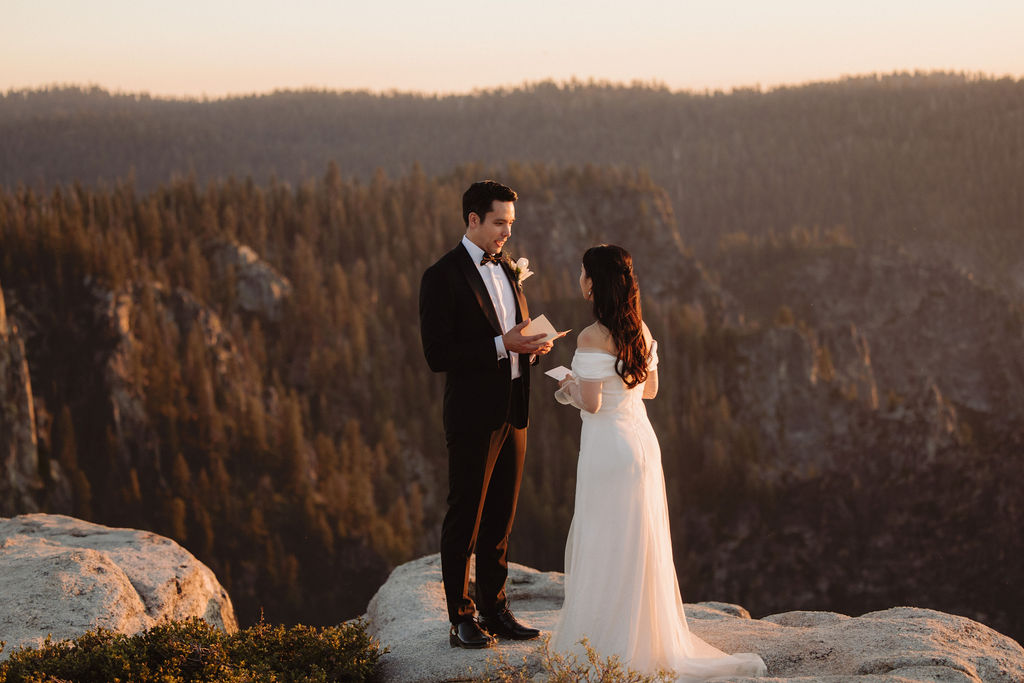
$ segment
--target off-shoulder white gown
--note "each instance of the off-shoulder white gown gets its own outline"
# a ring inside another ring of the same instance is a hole
[[[766,667],[759,655],[746,653],[728,655],[693,635],[688,628],[674,565],[660,447],[643,404],[643,384],[629,390],[615,372],[616,358],[607,352],[578,349],[570,366],[578,385],[564,387],[555,394],[559,401],[581,407],[582,425],[574,514],[565,549],[565,600],[550,642],[554,651],[583,653],[578,641],[585,637],[602,658],[614,655],[635,671],[653,673],[663,669],[673,670],[681,682],[701,681],[723,676],[753,676],[766,674]],[[584,383],[600,383],[601,406],[594,414],[582,409],[580,389]],[[658,367],[657,343],[652,343],[650,369]]]

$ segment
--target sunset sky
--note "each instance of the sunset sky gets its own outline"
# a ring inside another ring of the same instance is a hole
[[[275,1],[183,0],[0,0],[0,91],[57,84],[95,84],[111,90],[194,97],[263,92],[287,88],[365,89],[455,93],[542,80],[658,81],[675,90],[713,90],[830,80],[849,75],[921,70],[945,70],[1024,78],[1024,3],[1020,0],[852,0],[840,3],[823,0],[726,0],[711,2],[657,0],[605,1],[520,0],[515,2],[437,0],[433,2],[318,0]]]

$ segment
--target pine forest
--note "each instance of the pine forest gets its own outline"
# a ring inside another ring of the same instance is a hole
[[[358,615],[393,567],[437,550],[447,488],[447,459],[440,412],[443,378],[426,367],[419,338],[418,291],[422,271],[461,239],[461,194],[472,181],[494,177],[520,193],[510,253],[530,258],[529,309],[575,331],[593,321],[577,282],[582,252],[596,243],[617,242],[634,253],[647,323],[660,344],[660,391],[648,408],[662,448],[680,588],[686,599],[740,602],[756,615],[799,609],[859,614],[904,603],[963,614],[1019,639],[1024,635],[1024,498],[1024,248],[1024,83],[947,74],[898,74],[760,92],[678,93],[647,84],[547,83],[450,97],[304,91],[213,101],[163,100],[75,87],[5,93],[0,106],[0,351],[23,350],[26,373],[3,361],[5,482],[0,483],[0,515],[46,511],[167,534],[211,567],[231,594],[241,622],[335,624]],[[557,384],[538,373],[532,387],[527,467],[512,540],[511,561],[559,571],[572,511],[580,417],[551,397]],[[540,369],[570,364],[575,333],[558,343]],[[17,450],[33,439],[34,470],[16,472]],[[23,394],[32,410],[10,408]]]

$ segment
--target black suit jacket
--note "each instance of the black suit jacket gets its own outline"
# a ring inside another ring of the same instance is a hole
[[[529,357],[521,354],[519,364],[522,381],[517,385],[522,392],[522,415],[509,416],[512,385],[509,358],[498,360],[493,337],[503,334],[498,317],[481,276],[467,250],[461,242],[425,271],[421,280],[419,306],[421,336],[424,353],[431,371],[446,373],[443,412],[445,431],[495,430],[509,418],[517,429],[528,424]],[[502,267],[510,281],[516,300],[516,323],[529,316],[526,300],[508,264],[503,262]]]

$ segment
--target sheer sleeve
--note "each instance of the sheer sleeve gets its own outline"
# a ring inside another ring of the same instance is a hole
[[[574,356],[572,363],[573,378],[556,391],[555,398],[560,403],[573,406],[590,413],[596,413],[601,408],[603,383],[607,379],[617,377],[615,370],[615,358],[608,353],[579,351]]]
[[[652,399],[657,395],[659,386],[657,369],[659,361],[657,350],[657,341],[652,339],[651,345],[648,358],[648,376],[643,389],[643,393],[642,397],[645,399]]]
[[[573,377],[555,392],[555,398],[560,404],[570,405],[590,413],[596,413],[601,407],[603,380],[589,380]]]

